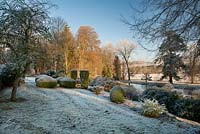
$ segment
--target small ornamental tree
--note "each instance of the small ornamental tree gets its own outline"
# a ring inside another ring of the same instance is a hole
[[[103,68],[102,73],[103,78],[104,77],[111,78],[112,74],[111,73],[111,67],[107,65],[106,64]]]
[[[121,64],[120,60],[118,56],[115,56],[113,65],[114,69],[114,73],[113,76],[115,80],[120,80],[121,78]]]

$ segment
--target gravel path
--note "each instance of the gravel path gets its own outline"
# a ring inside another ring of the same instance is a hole
[[[32,81],[29,81],[27,85],[24,86],[18,90],[17,96],[25,99],[19,99],[22,101],[17,103],[9,102],[0,102],[0,134],[96,134],[158,134],[162,133],[167,134],[195,134],[200,133],[200,127],[191,125],[172,119],[156,119],[144,117],[137,113],[133,111],[129,108],[123,105],[118,105],[110,102],[108,98],[103,96],[97,96],[90,92],[85,90],[77,89],[62,89],[64,88],[49,89],[37,88]],[[0,95],[0,100],[9,97],[10,90],[6,90],[3,94]]]

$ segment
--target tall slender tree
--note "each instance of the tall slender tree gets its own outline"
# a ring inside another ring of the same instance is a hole
[[[103,66],[102,65],[102,61],[100,45],[100,40],[98,39],[98,35],[95,30],[95,29],[90,26],[80,26],[80,28],[78,30],[76,38],[76,42],[78,47],[79,59],[79,69],[85,69],[90,70],[91,75],[89,76],[96,76],[97,74],[101,75]]]
[[[48,48],[52,49],[50,54],[51,54],[53,65],[53,70],[57,71],[62,70],[66,69],[65,68],[64,64],[62,64],[66,61],[65,60],[63,49],[63,39],[62,32],[63,32],[65,27],[67,24],[62,18],[59,17],[53,18],[52,17],[50,25],[51,37],[50,47]]]
[[[178,75],[178,73],[181,69],[185,67],[183,62],[182,59],[182,55],[186,50],[187,47],[182,38],[173,31],[169,31],[165,33],[165,37],[160,47],[159,48],[159,52],[155,61],[155,62],[160,63],[163,65],[162,71],[163,75],[161,79],[163,79],[169,77],[169,82],[172,83],[173,83],[173,77],[175,80],[179,80],[180,78]]]
[[[185,52],[184,56],[185,60],[186,58],[187,64],[186,74],[190,77],[191,83],[194,83],[195,75],[200,74],[200,70],[198,66],[200,65],[200,39],[199,41],[189,47],[189,49]]]
[[[64,54],[65,64],[65,69],[67,74],[69,74],[70,70],[74,68],[77,68],[78,61],[77,46],[75,42],[75,40],[72,33],[71,32],[70,28],[68,28],[70,27],[66,25],[63,32],[62,33],[62,41],[63,45],[62,49]]]
[[[118,56],[115,56],[115,58],[113,64],[113,78],[116,80],[120,80],[121,78],[121,64],[120,60]]]

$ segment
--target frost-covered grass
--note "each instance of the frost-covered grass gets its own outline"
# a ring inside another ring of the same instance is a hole
[[[132,110],[124,104],[120,104],[120,105],[110,102],[109,98],[108,93],[104,93],[98,96],[86,90],[78,89],[66,89],[62,88],[50,89],[37,88],[34,84],[34,79],[29,79],[25,81],[29,83],[18,90],[17,96],[24,99],[20,100],[24,100],[16,103],[5,101],[0,101],[0,133],[5,134],[27,134],[32,133],[37,134],[50,133],[77,134],[81,133],[85,134],[104,133],[125,134],[134,133],[132,134],[143,133],[163,133],[167,134],[176,133],[185,134],[196,133],[200,132],[200,127],[184,123],[171,118],[164,118],[154,119],[145,117]],[[9,98],[10,90],[6,90],[5,92],[0,95],[0,100],[5,100],[5,98]],[[130,103],[129,101],[124,103]]]

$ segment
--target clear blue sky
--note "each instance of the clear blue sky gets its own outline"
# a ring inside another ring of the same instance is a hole
[[[132,37],[131,31],[129,30],[128,26],[123,23],[120,19],[122,15],[129,18],[133,11],[130,7],[129,2],[130,4],[131,0],[50,0],[54,3],[59,7],[55,9],[52,9],[51,14],[51,16],[57,16],[61,17],[67,22],[71,29],[74,35],[75,35],[78,29],[81,25],[88,25],[94,27],[99,36],[100,41],[101,40],[103,46],[106,43],[110,42],[113,44],[122,39],[127,39],[135,41]],[[134,55],[132,56],[134,60],[151,60],[153,55],[152,53],[149,53],[141,48],[139,45],[136,50]],[[134,2],[136,5],[133,6],[137,6],[137,2]]]

